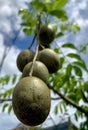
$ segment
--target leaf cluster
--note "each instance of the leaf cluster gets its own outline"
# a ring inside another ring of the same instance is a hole
[[[77,104],[80,104],[80,100],[81,101],[85,103],[88,103],[88,96],[87,98],[88,90],[88,81],[87,81],[88,69],[85,62],[80,55],[79,50],[74,44],[70,43],[65,43],[61,46],[60,50],[62,50],[62,51],[58,51],[58,49],[57,48],[53,49],[58,53],[59,56],[60,54],[60,69],[56,73],[51,75],[50,78],[50,82],[51,86],[55,88],[55,90],[59,91],[61,93],[65,96],[72,100],[73,101]],[[64,105],[65,103],[67,107],[69,105],[68,102],[63,103],[63,99],[59,104],[59,105],[57,105],[55,109],[55,113],[58,113],[58,109],[59,107],[61,114],[63,109],[62,108],[64,108],[65,111],[65,105]],[[81,116],[85,115],[83,113],[78,110],[77,114],[76,115],[76,120],[77,118],[77,117]],[[67,50],[68,48],[69,50],[69,52],[63,55],[63,50]],[[81,106],[81,107],[85,108],[85,105]],[[74,50],[74,53],[71,53],[72,50]],[[88,107],[86,107],[87,112],[88,111]],[[61,107],[60,104],[64,104],[62,105],[63,107]],[[85,75],[84,74],[85,72]],[[53,91],[53,88],[52,89]],[[78,113],[78,116],[77,115]],[[86,75],[86,77],[85,76]]]
[[[64,10],[64,6],[68,3],[68,0],[63,0],[63,2],[60,0],[56,1],[58,0],[51,1],[53,2],[49,1],[48,2],[46,1],[38,1],[34,0],[29,3],[29,7],[24,9],[20,9],[18,14],[21,15],[22,21],[21,26],[23,26],[23,31],[28,35],[34,34],[36,31],[35,25],[37,21],[37,14],[40,14],[41,16],[41,22],[46,23],[57,24],[54,26],[57,31],[58,27],[58,22],[59,24],[59,26],[60,32],[56,34],[56,37],[63,36],[63,33],[68,30],[69,31],[71,31],[75,33],[80,30],[79,26],[78,25],[68,21],[68,17],[65,8]]]
[[[7,108],[9,114],[11,112],[12,108],[12,103],[8,101],[12,101],[11,97],[12,99],[13,87],[9,88],[8,89],[8,84],[14,85],[15,84],[17,79],[17,75],[15,73],[12,77],[8,75],[6,75],[2,77],[0,77],[0,104],[2,104],[2,111],[4,112],[6,109]],[[3,102],[7,101],[6,102],[6,103]]]

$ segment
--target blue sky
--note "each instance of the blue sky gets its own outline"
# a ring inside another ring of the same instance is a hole
[[[4,53],[5,45],[9,45],[10,46],[13,42],[13,40],[16,34],[19,30],[20,28],[20,24],[21,20],[19,16],[18,15],[18,10],[22,8],[26,7],[26,5],[25,3],[29,1],[27,0],[19,0],[19,3],[18,0],[9,0],[3,1],[5,0],[0,0],[0,50],[1,54],[0,57],[0,61],[1,61],[3,53]],[[88,13],[87,15],[88,9],[88,0],[82,1],[84,0],[70,0],[68,6],[67,4],[66,8],[70,21],[74,21],[74,22],[78,23],[82,30],[75,35],[73,33],[67,34],[64,38],[60,38],[58,41],[61,43],[67,42],[71,41],[71,42],[76,44],[77,45],[82,44],[88,42]],[[3,67],[1,72],[1,76],[2,75],[8,74],[13,75],[15,71],[19,76],[20,74],[16,66],[16,58],[19,53],[21,50],[22,49],[26,49],[29,45],[29,41],[33,40],[29,37],[26,37],[21,30],[17,39],[14,43],[14,46],[12,46],[4,62]],[[7,114],[7,110],[4,114],[0,110],[0,129],[3,130],[9,130],[18,124],[19,121],[16,118],[14,114],[13,116],[13,112],[9,115]],[[55,119],[55,121],[58,120],[58,116],[54,116],[52,113],[53,113],[53,109],[52,109],[51,114]],[[88,54],[83,56],[85,60],[88,56]],[[7,127],[8,125],[8,129]]]

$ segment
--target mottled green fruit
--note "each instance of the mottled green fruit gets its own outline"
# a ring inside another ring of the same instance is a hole
[[[17,65],[18,69],[22,72],[26,64],[33,60],[34,56],[34,52],[31,50],[26,49],[26,50],[21,51],[18,56],[17,59]]]
[[[30,76],[31,77],[26,77],[21,79],[18,83],[14,89],[12,99],[12,103],[14,112],[17,117],[22,123],[26,125],[33,126],[39,125],[45,121],[50,111],[51,102],[50,91],[47,85],[40,79],[36,77]]]
[[[46,48],[47,49],[43,49],[43,50],[39,52],[38,56],[38,60],[44,63],[48,69],[50,73],[54,73],[59,69],[59,65],[60,61],[59,63],[59,57],[58,56],[52,49]]]
[[[44,25],[40,28],[39,37],[40,43],[46,47],[46,48],[50,46],[48,45],[54,40],[55,34],[54,30],[51,25]]]
[[[41,79],[47,84],[48,84],[49,77],[49,73],[47,68],[43,63],[39,61],[35,61],[33,67],[33,71],[32,75],[37,77]],[[29,76],[30,70],[31,72],[32,62],[29,63],[24,67],[22,77],[24,77]]]

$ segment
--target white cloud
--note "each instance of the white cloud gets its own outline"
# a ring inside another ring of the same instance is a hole
[[[88,13],[87,9],[88,5],[88,1],[86,0],[85,1],[81,0],[75,1],[77,0],[73,0],[69,1],[69,2],[66,7],[68,14],[70,20],[75,21],[79,21],[77,20],[82,21],[84,22],[81,22],[81,26],[83,26],[85,21],[85,19],[83,19],[83,15],[84,14],[79,12],[82,11],[82,13],[85,9],[85,13],[87,11]],[[79,24],[80,26],[80,21]],[[85,25],[86,27],[86,22]],[[86,15],[86,17],[87,17],[87,16]]]
[[[10,39],[13,35],[13,31],[14,29],[17,30],[21,27],[19,26],[21,21],[20,17],[18,15],[18,10],[21,8],[26,7],[25,2],[27,2],[27,0],[23,1],[19,0],[19,3],[18,0],[12,1],[13,0],[8,0],[6,1],[0,0],[0,50],[1,54],[0,57],[0,61],[2,60],[3,52],[4,54],[5,44],[8,44],[10,41]],[[19,72],[16,66],[16,59],[17,55],[20,51],[20,50],[14,47],[13,46],[7,56],[3,65],[2,72],[4,74],[12,74],[17,72],[19,75]],[[23,33],[20,33],[20,37],[24,36],[23,35]],[[7,43],[4,43],[5,42]]]
[[[13,28],[14,28],[18,29],[20,24],[20,16],[19,18],[18,13],[19,9],[24,8],[26,7],[25,2],[27,2],[27,0],[23,1],[19,0],[19,3],[18,0],[13,0],[15,1],[10,0],[4,1],[5,0],[0,0],[0,32],[4,32],[6,34],[12,33],[13,32]],[[12,23],[13,22],[15,23]]]
[[[80,18],[82,19],[77,19],[76,21],[81,28],[86,27],[88,27],[88,19],[85,19],[87,20]]]

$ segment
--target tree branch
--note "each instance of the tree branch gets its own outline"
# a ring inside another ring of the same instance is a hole
[[[12,99],[0,99],[0,103],[3,103],[5,101],[12,101]]]
[[[64,95],[62,94],[53,87],[49,86],[50,89],[52,90],[64,100],[69,104],[70,104],[74,107],[76,108],[81,112],[85,114],[85,116],[88,116],[88,111],[81,107],[82,106],[77,106],[79,105],[75,103],[75,102]]]

